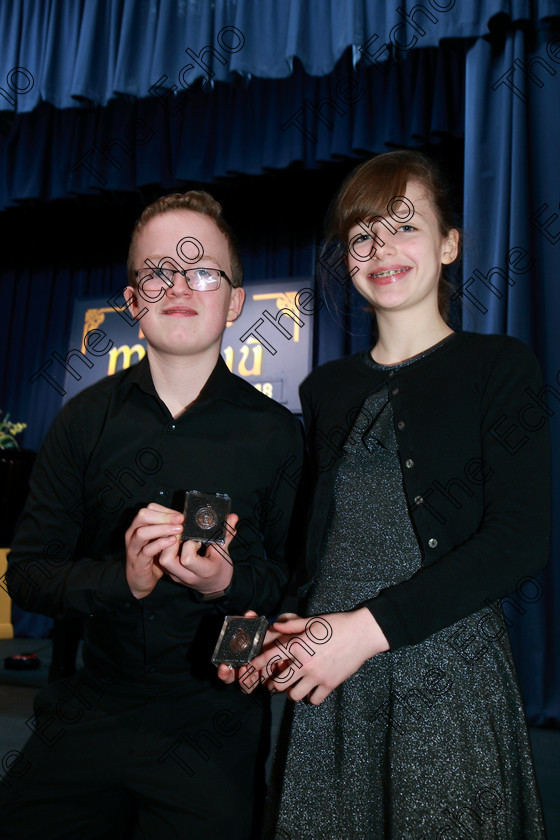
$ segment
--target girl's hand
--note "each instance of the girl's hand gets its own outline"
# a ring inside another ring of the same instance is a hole
[[[371,612],[365,607],[352,612],[330,614],[307,619],[298,617],[280,619],[272,626],[271,643],[263,652],[247,666],[253,669],[253,681],[263,681],[271,691],[286,691],[291,699],[297,701],[305,699],[317,706],[338,686],[358,670],[365,661],[381,652],[389,650],[388,642]]]

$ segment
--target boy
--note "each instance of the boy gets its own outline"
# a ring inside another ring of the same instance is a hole
[[[294,502],[294,483],[283,478],[285,466],[292,477],[302,463],[300,424],[289,412],[228,371],[219,353],[225,324],[240,316],[244,298],[240,258],[220,207],[207,193],[194,191],[161,198],[143,212],[133,232],[128,261],[127,305],[140,323],[149,347],[142,362],[86,389],[66,405],[49,431],[32,477],[29,498],[14,541],[7,578],[13,599],[25,608],[50,615],[78,615],[84,618],[84,670],[39,692],[29,725],[34,733],[2,782],[2,837],[51,840],[135,837],[210,840],[223,836],[247,840],[251,835],[256,762],[261,745],[262,706],[218,680],[210,658],[225,613],[241,614],[250,607],[265,615],[274,611],[288,577],[284,548]],[[226,493],[233,499],[224,545],[182,541],[182,499],[186,490]]]

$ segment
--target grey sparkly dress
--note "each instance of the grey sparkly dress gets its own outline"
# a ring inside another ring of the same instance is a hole
[[[280,786],[277,831],[266,836],[284,840],[533,840],[545,837],[523,709],[503,618],[497,604],[462,620],[415,645],[372,657],[319,706],[288,702],[293,716]],[[370,417],[370,428],[353,428],[339,464],[323,547],[321,568],[313,587],[307,611],[309,615],[350,610],[387,587],[409,578],[421,567],[421,556],[407,506],[387,388],[369,395],[358,418]],[[366,353],[367,364],[376,365]]]

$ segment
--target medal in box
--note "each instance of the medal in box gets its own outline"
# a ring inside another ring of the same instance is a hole
[[[224,544],[225,540],[225,526],[227,517],[231,510],[231,499],[229,495],[218,493],[206,493],[193,490],[185,492],[184,514],[185,518],[182,536],[182,540],[195,540],[201,542],[212,542]]]
[[[266,617],[247,618],[242,616],[226,616],[211,660],[215,665],[226,664],[236,667],[248,663],[260,653],[268,627],[268,623]]]

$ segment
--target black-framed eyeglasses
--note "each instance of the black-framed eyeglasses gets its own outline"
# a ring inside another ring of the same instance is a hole
[[[145,267],[134,272],[140,289],[148,294],[159,293],[164,287],[171,288],[174,283],[174,275],[178,273],[182,275],[190,289],[196,291],[211,291],[219,289],[222,276],[229,285],[233,286],[232,282],[224,271],[214,268],[200,267],[185,269],[173,268]]]

